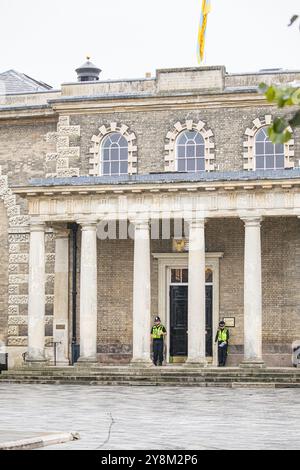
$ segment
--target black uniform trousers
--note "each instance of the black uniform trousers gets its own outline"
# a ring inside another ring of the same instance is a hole
[[[223,343],[222,342],[218,342],[218,360],[219,366],[225,366],[226,364],[228,348],[228,347],[227,343],[226,345],[222,347],[219,345]]]
[[[153,339],[153,363],[156,365],[162,365],[163,360],[163,356],[164,342],[163,338],[159,339]]]

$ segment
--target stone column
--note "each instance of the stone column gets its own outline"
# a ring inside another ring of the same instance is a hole
[[[133,353],[132,364],[151,364],[150,353],[150,334],[151,324],[150,320],[151,302],[150,260],[150,231],[149,222],[146,218],[145,220],[137,220],[133,221],[134,227],[134,272],[133,295]]]
[[[28,286],[29,290],[28,305],[28,350],[26,360],[29,363],[37,363],[46,361],[45,354],[45,224],[40,222],[31,222],[30,231],[29,264],[29,275]]]
[[[53,334],[56,345],[56,361],[57,365],[69,365],[69,230],[65,227],[57,227],[55,230],[55,269],[54,292],[54,330]]]
[[[206,364],[206,322],[205,299],[205,218],[189,221],[189,273],[188,296],[188,355],[187,364],[193,364],[204,367]]]
[[[79,363],[93,363],[97,362],[97,237],[96,235],[97,221],[90,221],[80,222],[82,234],[81,241],[81,258],[80,281],[80,354]]]
[[[262,219],[259,217],[248,217],[243,219],[245,226],[245,240],[244,263],[244,360],[241,366],[246,367],[263,367],[264,363],[262,359],[262,285],[261,262],[261,223]]]

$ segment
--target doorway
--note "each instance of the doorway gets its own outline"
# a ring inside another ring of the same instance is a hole
[[[173,346],[170,335],[171,325],[171,287],[181,286],[186,288],[186,292],[188,285],[188,253],[152,253],[153,257],[158,263],[158,307],[157,312],[167,329],[166,354],[166,363],[185,362],[187,356],[171,356],[170,348]],[[207,339],[207,355],[208,353],[207,362],[217,366],[218,362],[218,355],[217,348],[213,340],[218,328],[219,320],[219,294],[220,272],[220,261],[223,256],[223,252],[215,252],[213,253],[206,253],[206,291],[207,297],[206,301],[207,309],[212,309],[212,315],[208,314],[208,320],[206,324],[208,332]],[[178,299],[178,307],[177,316],[184,316],[184,309],[186,309],[186,320],[188,304],[183,298],[188,295],[183,293],[183,290],[179,289],[179,293],[174,294]],[[180,349],[186,348],[180,329],[183,326],[179,326],[178,335],[181,336],[181,345]],[[176,322],[180,324],[183,319],[178,318]],[[173,269],[177,271],[172,273]],[[187,344],[188,338],[185,339]]]
[[[170,356],[171,362],[175,361],[176,362],[187,357],[188,353],[188,269],[184,269],[171,269],[170,298]],[[206,357],[213,357],[213,275],[212,270],[206,268],[206,284],[205,288],[206,294]]]

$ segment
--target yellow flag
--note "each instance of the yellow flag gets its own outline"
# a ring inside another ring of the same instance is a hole
[[[211,1],[209,0],[202,0],[202,5],[201,16],[199,25],[197,55],[199,65],[203,61],[204,57],[205,43],[205,35],[207,26],[207,22],[208,14],[210,13],[211,9]]]

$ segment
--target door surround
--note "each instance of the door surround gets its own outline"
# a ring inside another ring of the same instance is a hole
[[[158,260],[158,309],[157,313],[166,327],[168,335],[167,345],[167,363],[170,363],[170,339],[169,335],[170,329],[170,309],[169,294],[171,274],[171,269],[177,268],[179,269],[188,268],[188,252],[184,253],[151,253],[154,259]],[[220,260],[223,256],[223,252],[217,252],[213,253],[206,253],[205,256],[206,268],[212,269],[213,275],[213,340],[217,331],[219,323],[219,301],[220,303],[219,294],[220,272]],[[218,361],[217,354],[217,347],[213,341],[213,365],[217,365]]]

